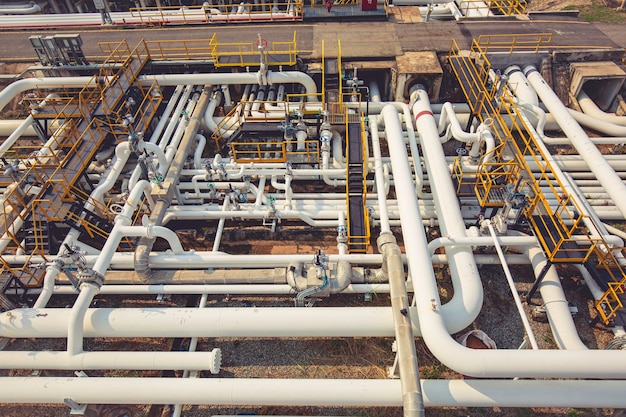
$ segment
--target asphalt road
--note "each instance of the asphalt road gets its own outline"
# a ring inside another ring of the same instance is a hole
[[[0,32],[0,62],[36,62],[36,55],[28,39],[32,35],[48,35],[60,33],[80,33],[83,43],[83,50],[87,56],[102,56],[97,42],[126,40],[132,47],[142,39],[159,40],[210,39],[215,33],[219,42],[255,42],[259,33],[269,41],[291,41],[297,32],[297,46],[302,57],[316,59],[321,55],[321,45],[324,40],[326,53],[332,55],[336,52],[337,38],[341,40],[342,56],[347,59],[392,59],[408,51],[430,51],[447,52],[454,38],[462,49],[469,47],[471,40],[485,34],[534,33],[553,33],[553,46],[582,47],[626,48],[626,31],[623,24],[592,24],[575,19],[546,16],[538,20],[492,19],[488,21],[478,21],[415,23],[394,23],[382,21],[269,24],[218,26],[198,26],[124,29],[108,28],[92,30],[28,31]]]

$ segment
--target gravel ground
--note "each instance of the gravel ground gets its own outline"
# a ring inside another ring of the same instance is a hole
[[[394,358],[390,338],[303,339],[292,338],[274,339],[255,339],[201,338],[198,345],[198,350],[223,349],[223,363],[219,378],[356,378],[385,379]],[[517,349],[524,339],[524,331],[501,267],[484,265],[480,270],[485,292],[484,308],[476,321],[471,327],[485,331],[501,349]],[[184,417],[205,417],[217,414],[255,413],[259,415],[319,415],[380,416],[399,417],[403,415],[401,407],[386,408],[242,407],[184,406]],[[587,291],[573,268],[561,270],[562,282],[569,300],[578,310],[575,319],[583,341],[591,348],[603,348],[612,339],[612,333],[602,326],[589,324],[596,314]],[[509,408],[440,408],[427,410],[428,416],[498,416],[503,417],[526,416],[611,416],[612,410],[594,410]],[[160,339],[149,340],[137,339],[87,339],[86,350],[126,350],[140,348],[144,350],[168,350],[172,340]],[[287,297],[242,297],[210,296],[207,308],[218,306],[242,307],[293,306],[293,301]],[[458,379],[463,377],[438,362],[421,341],[416,340],[421,378]],[[187,299],[175,296],[163,302],[158,302],[151,297],[108,296],[99,298],[100,304],[120,307],[183,306]],[[67,408],[56,406],[22,406],[0,405],[0,417],[54,417],[67,416]],[[360,296],[342,295],[317,301],[315,309],[327,306],[390,305],[388,294],[379,294],[366,304]],[[100,417],[123,417],[122,412],[129,412],[131,417],[168,415],[171,411],[145,406],[135,406],[128,408],[108,408],[100,413]],[[8,350],[52,349],[59,350],[66,348],[64,340],[15,340],[9,345]],[[530,320],[534,334],[541,349],[556,349],[548,324],[541,321]],[[527,292],[534,279],[529,267],[512,267],[518,293]],[[442,301],[452,296],[452,289],[445,270],[437,270]],[[277,250],[270,239],[251,242],[257,254]],[[90,372],[91,376],[138,376],[136,371]],[[1,371],[0,376],[29,375],[31,371]],[[301,233],[294,238],[296,246],[304,247],[302,240],[312,237]],[[333,252],[333,237],[329,233],[324,240],[329,253]],[[58,308],[71,304],[72,298],[56,298]],[[42,375],[71,375],[70,372],[47,372]],[[525,306],[527,315],[531,317],[533,307]],[[140,373],[145,376],[157,376],[153,373]]]

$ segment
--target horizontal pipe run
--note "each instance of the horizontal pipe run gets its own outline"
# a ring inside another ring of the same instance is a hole
[[[86,378],[48,377],[0,377],[0,402],[39,403],[63,404],[68,398],[79,404],[158,404],[223,405],[344,406],[362,407],[373,406],[399,407],[403,404],[399,379],[382,380],[372,379],[316,379],[170,378],[115,378],[93,377]],[[468,407],[557,407],[580,408],[626,408],[626,381],[578,380],[569,381],[553,380],[492,380],[467,379],[463,380],[422,380],[425,407],[463,406]]]
[[[209,352],[165,352],[135,351],[127,352],[113,351],[83,352],[71,355],[64,351],[0,351],[0,368],[6,369],[89,370],[169,370],[186,369],[199,371],[209,370],[213,373],[219,372],[219,365],[222,357],[219,348]]]
[[[125,308],[115,309],[107,308],[89,309],[85,315],[84,330],[84,337],[274,337],[390,337],[394,335],[394,327],[391,307],[353,307],[348,309],[340,307],[306,308],[267,307],[257,308],[213,307],[205,309],[191,308]],[[67,326],[70,310],[64,309],[17,309],[0,314],[0,337],[21,338],[62,338],[67,336]]]
[[[288,285],[256,284],[238,285],[169,285],[156,284],[158,285],[104,285],[100,290],[100,294],[209,294],[262,294],[285,295],[295,295],[294,290]],[[389,293],[389,288],[388,284],[351,284],[341,293],[346,294],[377,293]],[[76,294],[77,290],[72,285],[56,285],[53,290],[54,294]],[[30,290],[29,294],[37,292]]]

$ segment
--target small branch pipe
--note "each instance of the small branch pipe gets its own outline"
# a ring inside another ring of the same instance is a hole
[[[29,404],[48,403],[63,404],[67,397],[80,404],[174,404],[235,405],[330,406],[358,407],[375,406],[398,407],[402,405],[400,380],[354,379],[278,379],[256,378],[122,378],[100,377],[79,378],[75,377],[2,377],[0,381],[4,389],[0,391],[0,402],[12,403],[16,402]],[[547,380],[492,380],[467,379],[463,380],[422,380],[425,407],[543,407],[590,408],[624,408],[626,404],[623,394],[626,389],[626,381],[578,380],[567,381]],[[147,387],[137,391],[138,386]]]
[[[553,92],[542,77],[532,65],[524,68],[524,72],[528,80],[550,112],[555,116],[564,133],[569,137],[573,145],[588,165],[590,169],[605,188],[612,198],[621,213],[626,217],[626,201],[623,197],[626,193],[626,186],[606,161],[603,155],[589,139],[587,135],[570,114],[567,109],[561,102],[557,95]]]
[[[185,89],[184,85],[178,85],[170,97],[167,105],[160,117],[159,121],[152,134],[148,142],[157,143],[164,129],[168,123],[172,114],[172,113],[179,102],[181,95]],[[190,92],[190,86],[189,89],[186,93]],[[186,101],[186,97],[184,100]]]
[[[535,350],[539,348],[533,332],[523,307],[522,302],[518,293],[505,257],[500,244],[498,237],[493,225],[489,220],[488,228],[494,242],[494,246],[500,259],[503,270],[514,300],[515,305],[518,310],[521,319],[526,333],[526,336],[531,346]]]
[[[167,241],[171,249],[174,254],[183,254],[184,250],[178,237],[174,231],[164,226],[146,225],[148,226],[120,226],[119,231],[122,236],[143,237],[150,239],[161,238]]]
[[[69,356],[77,355],[83,352],[83,325],[84,317],[94,297],[98,294],[99,286],[91,283],[82,283],[79,294],[72,308],[68,323],[67,352]]]
[[[199,133],[197,133],[195,138],[197,142],[195,151],[194,152],[194,168],[197,169],[201,169],[202,165],[201,160],[202,154],[206,145],[207,140],[205,136]]]
[[[190,353],[195,351],[197,347],[198,337],[192,337],[190,341],[189,348]],[[172,412],[172,417],[180,417],[182,410],[182,404],[175,404],[173,414]],[[207,303],[208,295],[206,294],[202,294],[199,304],[199,308],[205,308]],[[188,378],[191,374],[190,370],[185,369],[183,373],[183,378]],[[192,371],[194,377],[197,377],[198,375],[196,371]],[[217,373],[216,371],[212,373]],[[221,357],[220,360],[221,363]]]
[[[380,222],[381,234],[391,232],[388,213],[387,210],[387,203],[386,194],[384,188],[384,182],[385,184],[383,169],[379,135],[377,121],[373,118],[370,122],[370,130],[372,141],[372,146],[375,165],[375,173],[378,201],[380,216]]]
[[[157,157],[158,165],[158,173],[163,177],[167,171],[169,164],[163,151],[158,145],[148,142],[140,142],[139,149],[144,150],[155,155]]]
[[[2,5],[0,8],[0,15],[18,15],[37,14],[42,12],[41,6],[32,1],[26,5],[14,4],[16,5]]]

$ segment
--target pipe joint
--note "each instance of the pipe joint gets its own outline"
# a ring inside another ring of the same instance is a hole
[[[99,289],[104,283],[105,279],[104,275],[103,275],[92,269],[87,269],[78,273],[77,277],[80,282],[81,286],[84,284],[89,284],[95,286]]]
[[[379,252],[384,254],[385,250],[383,249],[385,245],[390,244],[397,244],[397,242],[395,237],[392,233],[386,232],[388,233],[381,233],[377,239],[377,244]]]

